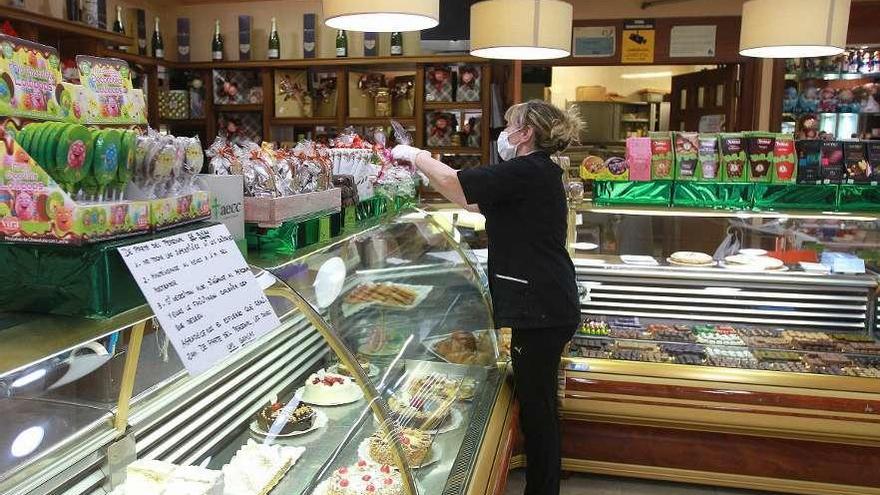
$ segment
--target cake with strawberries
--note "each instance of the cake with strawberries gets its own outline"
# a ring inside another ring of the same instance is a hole
[[[412,467],[421,466],[428,459],[432,442],[431,435],[423,431],[412,428],[403,428],[395,433],[388,435],[378,431],[369,438],[369,456],[373,461],[385,464],[395,464],[395,457],[393,451],[393,442],[399,444],[406,457],[407,463]]]
[[[325,372],[324,370],[320,370],[316,373],[312,373],[306,381],[301,399],[305,402],[318,405],[327,405],[344,404],[354,402],[362,397],[362,391],[355,383],[352,378],[337,374]]]
[[[326,483],[326,495],[400,495],[404,493],[403,483],[400,473],[387,464],[382,465],[361,460],[354,465],[337,469]]]

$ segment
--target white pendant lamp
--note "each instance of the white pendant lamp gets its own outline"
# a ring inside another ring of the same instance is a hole
[[[436,27],[439,23],[439,0],[323,0],[323,12],[326,25],[332,28],[350,31],[375,32],[416,31]]]
[[[767,58],[795,58],[832,56],[842,53],[845,49],[849,19],[851,0],[746,0],[743,6],[739,53],[744,56]]]
[[[471,25],[470,29],[471,47],[471,55],[491,59],[536,60],[560,58],[569,56],[571,51],[573,7],[570,3],[558,0],[485,0],[471,6]]]

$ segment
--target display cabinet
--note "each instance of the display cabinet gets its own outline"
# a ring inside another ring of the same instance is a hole
[[[585,321],[564,357],[563,422],[566,469],[797,493],[878,493],[880,438],[877,422],[880,411],[880,344],[875,339],[878,282],[868,253],[878,224],[876,216],[814,212],[757,212],[660,208],[603,208],[589,204],[581,207],[574,258]],[[868,262],[864,273],[824,273],[814,263],[823,251],[858,253]],[[775,271],[733,266],[723,259],[741,248],[761,250],[786,263]],[[678,251],[702,251],[722,261],[684,267],[669,256]]]
[[[377,481],[400,489],[391,493],[450,494],[493,493],[499,488],[511,446],[512,394],[506,382],[505,339],[494,332],[485,275],[466,245],[427,216],[414,211],[399,217],[380,219],[357,232],[315,246],[294,258],[252,259],[254,271],[282,323],[280,327],[199,376],[189,376],[161,328],[156,327],[146,306],[103,321],[4,314],[0,331],[0,405],[5,420],[0,428],[0,494],[93,494],[120,493],[132,462],[150,460],[209,469],[208,474],[223,473],[227,494],[245,487],[261,494],[261,484],[274,485],[274,493],[326,493],[327,485],[349,478],[363,458],[376,462]],[[264,454],[282,461],[265,480],[242,469],[259,448],[253,444],[285,447]]]

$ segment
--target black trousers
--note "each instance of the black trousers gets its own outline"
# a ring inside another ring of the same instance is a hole
[[[520,407],[520,424],[524,435],[527,466],[525,495],[558,495],[560,487],[561,457],[561,445],[557,398],[559,365],[563,348],[573,335],[575,327],[519,330],[512,329],[511,349],[515,390]]]

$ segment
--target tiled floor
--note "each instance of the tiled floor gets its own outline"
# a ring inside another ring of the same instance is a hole
[[[563,480],[562,485],[561,495],[777,495],[771,492],[759,492],[697,485],[679,484],[674,483],[605,476],[574,474],[570,478]],[[508,479],[507,495],[522,495],[525,484],[525,475],[524,470],[518,469],[510,472]]]

